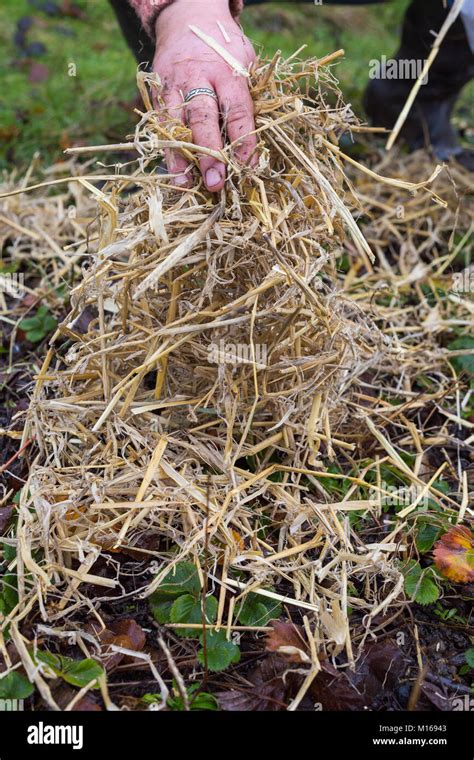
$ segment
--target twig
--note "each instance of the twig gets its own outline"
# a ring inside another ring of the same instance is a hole
[[[433,62],[438,55],[441,44],[450,28],[456,19],[460,12],[465,0],[455,0],[435,39],[430,53],[424,64],[423,68],[411,90],[404,106],[400,113],[388,139],[386,145],[386,150],[389,151],[395,142],[412,106],[418,92]]]

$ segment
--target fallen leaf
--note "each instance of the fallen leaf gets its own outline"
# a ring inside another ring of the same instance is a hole
[[[145,632],[143,630],[133,619],[121,619],[109,625],[110,630],[118,636],[126,637],[130,643],[125,647],[136,651],[140,651],[144,648],[146,640]]]
[[[130,659],[124,653],[111,650],[111,646],[116,646],[135,651],[140,651],[144,649],[146,638],[145,633],[141,627],[132,619],[126,618],[108,624],[107,628],[101,630],[98,623],[94,622],[87,626],[89,631],[96,636],[100,643],[102,648],[102,661],[103,665],[108,672],[115,668],[124,660]]]
[[[83,698],[76,702],[71,711],[102,711],[103,709],[97,701],[93,697],[86,694]]]
[[[455,582],[462,583],[469,583],[474,581],[474,537],[470,529],[465,526],[455,526],[442,536],[436,544],[433,553],[435,564],[438,570],[447,578]]]
[[[287,661],[296,663],[311,662],[307,653],[308,647],[307,643],[303,637],[301,629],[290,622],[275,620],[270,622],[272,628],[272,632],[267,634],[266,639],[266,650],[272,652],[279,654],[284,655]]]
[[[327,661],[321,660],[322,670],[318,673],[310,689],[311,698],[325,711],[357,711],[369,708],[374,710],[397,706],[394,696],[394,692],[405,676],[410,661],[401,651],[398,645],[388,640],[367,645],[356,664],[356,671],[337,670]]]
[[[234,688],[215,694],[221,709],[225,711],[281,711],[286,710],[291,686],[291,673],[287,673],[284,680],[283,676],[287,668],[285,662],[275,656],[269,655],[253,670],[245,677],[249,684],[238,689]]]
[[[77,695],[77,690],[69,685],[65,682],[59,679],[53,682],[52,690],[54,698],[61,710],[65,709]],[[103,709],[96,696],[89,692],[76,702],[71,709],[73,711],[102,711]]]
[[[421,696],[425,698],[420,700],[416,707],[426,710],[432,704],[438,711],[451,711],[452,709],[451,697],[448,696],[442,693],[440,687],[428,681],[424,681],[421,686]],[[429,703],[425,706],[424,702]]]

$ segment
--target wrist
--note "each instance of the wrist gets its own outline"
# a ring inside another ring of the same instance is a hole
[[[204,21],[210,18],[222,18],[231,15],[230,10],[229,0],[171,0],[160,12],[155,22],[155,31],[157,35],[161,30],[175,19],[188,20],[192,23],[198,17]]]

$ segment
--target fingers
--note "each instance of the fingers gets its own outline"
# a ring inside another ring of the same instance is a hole
[[[192,131],[193,141],[197,145],[217,151],[223,146],[219,118],[219,109],[218,104],[212,97],[205,95],[200,95],[193,98],[185,107],[185,113],[186,122]],[[221,191],[225,181],[225,165],[213,157],[202,154],[199,161],[202,174],[207,188],[213,192]],[[209,83],[201,83],[195,86],[212,88]]]
[[[257,161],[257,136],[251,133],[255,130],[253,103],[245,78],[226,75],[215,82],[215,89],[207,82],[200,82],[186,88],[187,92],[195,87],[207,87],[215,90],[220,103],[207,95],[198,95],[183,106],[183,91],[174,87],[163,91],[163,99],[168,113],[172,116],[186,122],[192,132],[192,139],[195,144],[216,151],[222,149],[223,143],[220,116],[225,123],[229,140],[233,143],[236,157],[243,163],[254,165]],[[201,154],[199,161],[201,171],[207,189],[212,192],[219,192],[224,186],[226,174],[225,164],[212,156]],[[193,183],[187,159],[178,151],[166,149],[165,154],[168,171],[176,176],[173,181],[178,186],[188,187]]]
[[[231,76],[217,83],[217,92],[221,106],[222,115],[226,125],[227,133],[230,142],[237,141],[234,147],[236,157],[243,163],[255,164],[258,159],[256,154],[257,142],[257,136],[249,133],[255,130],[253,101],[246,80],[242,77]]]
[[[186,158],[178,151],[165,149],[165,158],[167,167],[169,173],[178,175],[172,180],[175,185],[183,187],[189,187],[192,183],[191,172],[185,173],[190,165]],[[184,122],[184,117],[182,97],[178,90],[163,91],[163,98],[167,111],[171,117],[179,119]]]

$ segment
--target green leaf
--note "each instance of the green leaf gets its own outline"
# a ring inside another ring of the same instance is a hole
[[[202,623],[202,599],[188,594],[184,594],[177,598],[174,602],[171,609],[170,620],[173,623],[193,623],[195,624]],[[206,623],[213,623],[217,616],[218,603],[214,596],[208,596],[205,603],[206,619]],[[200,630],[192,629],[177,629],[178,635],[197,638]]]
[[[470,374],[474,374],[474,354],[471,355],[452,357],[450,361],[454,368],[459,372],[465,371]],[[474,350],[474,338],[469,336],[464,336],[455,340],[448,344],[448,348],[452,351],[465,349]]]
[[[429,376],[421,374],[421,375],[416,376],[416,381],[420,386],[425,388],[429,390],[433,389],[435,385],[433,381]]]
[[[41,662],[47,665],[52,671],[58,675],[62,672],[60,667],[62,667],[61,662],[63,658],[59,655],[56,655],[46,650],[42,651],[38,650],[35,656],[33,656],[33,660]]]
[[[44,320],[43,325],[44,330],[49,333],[57,327],[57,321],[52,315],[48,315]]]
[[[201,585],[198,572],[196,567],[193,563],[185,562],[179,562],[167,575],[156,591],[160,594],[166,594],[174,596],[179,596],[186,593],[194,595],[198,595],[201,589]]]
[[[189,707],[191,711],[201,710],[209,710],[214,711],[218,709],[218,703],[214,696],[206,692],[200,692],[195,694],[200,688],[199,684],[191,684],[187,689],[187,693],[189,701]],[[177,688],[175,680],[173,682],[173,690],[167,700],[167,706],[170,710],[177,711],[185,711],[184,699]],[[143,703],[148,705],[157,703],[161,701],[161,695],[154,693],[146,693],[140,698]]]
[[[200,685],[196,683],[187,687],[187,693],[189,701],[189,708],[191,711],[202,710],[212,710],[214,711],[218,709],[218,703],[214,696],[206,692],[199,692]],[[175,681],[173,681],[173,687],[172,694],[168,697],[167,704],[168,708],[175,711],[185,711],[184,699],[178,689]],[[147,701],[152,703],[158,701],[160,695],[149,694],[144,696],[143,701]],[[153,697],[153,700],[145,700],[144,697]]]
[[[227,640],[225,631],[208,631],[206,634],[206,646],[207,664],[210,671],[220,671],[226,669],[231,663],[237,663],[240,659],[240,649],[232,642]],[[204,649],[201,649],[197,655],[198,661],[205,665]],[[203,636],[201,635],[200,639],[201,647],[203,644]]]
[[[20,264],[20,262],[18,261],[7,264],[1,261],[0,262],[0,273],[3,274],[14,273],[18,271]]]
[[[28,340],[34,343],[41,341],[46,335],[57,327],[57,320],[49,312],[47,307],[43,305],[38,308],[36,313],[33,317],[24,319],[19,323],[19,327],[26,332],[26,336]]]
[[[214,696],[206,692],[202,692],[197,695],[190,703],[190,710],[203,710],[214,711],[218,710],[218,702]]]
[[[0,680],[0,699],[24,699],[30,696],[35,689],[26,676],[16,671],[13,671]]]
[[[435,488],[445,494],[448,494],[450,490],[450,486],[448,481],[444,480],[437,480],[433,482],[432,487]]]
[[[64,283],[58,287],[54,290],[55,294],[60,298],[63,299],[66,297],[67,293],[67,287],[66,283]]]
[[[431,549],[441,533],[441,528],[426,522],[420,524],[416,537],[416,544],[417,548],[420,553],[426,553]]]
[[[25,332],[41,328],[41,320],[36,317],[32,317],[30,318],[26,318],[20,321],[19,326]]]
[[[45,334],[42,328],[40,329],[28,331],[26,334],[26,337],[29,341],[33,343],[37,343],[41,341],[45,336]]]
[[[41,320],[42,320],[47,316],[48,312],[47,306],[43,305],[41,305],[38,309],[36,313],[36,316]]]
[[[330,475],[327,477],[323,477],[319,478],[319,481],[326,491],[331,494],[331,493],[342,494],[350,487],[350,483],[347,479],[331,478]],[[327,473],[342,474],[342,470],[336,465],[332,464],[327,467]]]
[[[3,558],[5,562],[9,564],[16,559],[17,553],[15,545],[9,544],[0,539],[0,541],[3,545]],[[13,498],[14,503],[19,504],[19,500],[20,492]]]
[[[153,616],[158,623],[163,624],[170,622],[171,609],[174,602],[173,598],[170,599],[169,596],[162,595],[162,596],[155,592],[150,599],[150,605]]]
[[[465,653],[465,659],[470,668],[474,669],[474,648],[469,648]]]
[[[439,589],[436,583],[433,579],[435,577],[432,568],[422,569],[418,563],[413,560],[409,560],[402,569],[405,579],[404,585],[406,594],[414,601],[421,605],[426,605],[434,603],[439,597]]]
[[[272,599],[250,592],[237,607],[235,615],[241,625],[250,626],[265,626],[271,619],[275,619],[279,617],[281,613],[281,604]]]
[[[18,602],[17,579],[17,575],[12,573],[7,573],[2,576],[2,584],[0,596],[0,608],[3,613],[7,615],[14,609]]]
[[[104,674],[104,670],[97,662],[90,658],[78,660],[54,654],[48,651],[38,651],[36,654],[36,659],[45,664],[59,677],[71,685],[82,688],[89,684],[91,681],[95,681]],[[94,684],[93,688],[98,688],[98,684]]]
[[[104,674],[104,670],[97,662],[90,658],[89,658],[78,661],[71,660],[67,667],[63,672],[62,678],[69,684],[83,688],[92,681],[96,680]],[[98,688],[97,684],[95,687]]]
[[[140,701],[144,703],[145,704],[154,704],[162,700],[160,699],[162,698],[160,694],[152,693],[144,693],[140,699]]]

